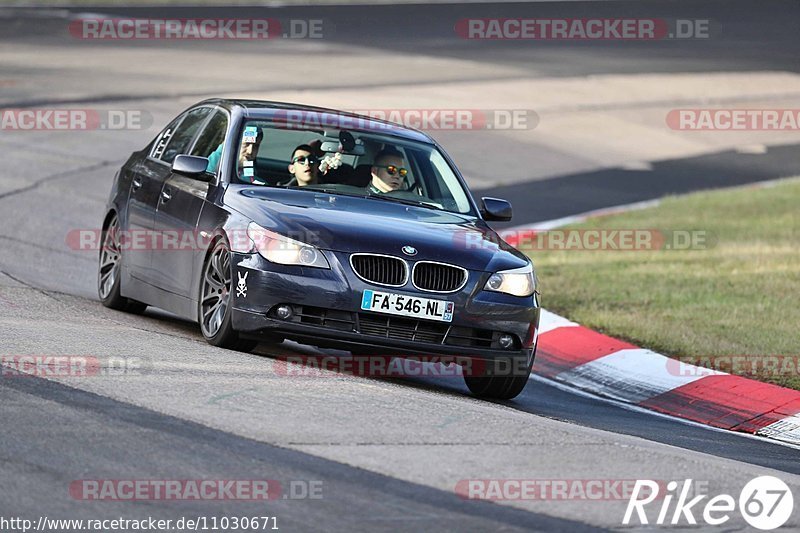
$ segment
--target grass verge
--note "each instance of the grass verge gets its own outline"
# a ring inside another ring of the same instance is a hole
[[[656,230],[636,233],[648,237],[661,248],[644,251],[548,249],[554,246],[534,245],[529,254],[536,265],[545,308],[609,335],[676,358],[800,390],[800,196],[800,180],[796,179],[761,188],[739,188],[666,198],[658,207],[588,220],[564,230]],[[596,234],[567,231],[562,235],[564,245],[596,242],[585,238]],[[695,238],[693,247],[677,250],[689,234]],[[554,245],[557,234],[546,236]]]

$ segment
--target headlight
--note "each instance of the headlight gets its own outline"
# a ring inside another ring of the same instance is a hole
[[[531,296],[537,290],[536,279],[532,264],[520,268],[498,272],[490,276],[484,288],[485,290],[499,292],[521,297]]]
[[[251,222],[247,229],[247,234],[253,243],[255,248],[261,256],[271,262],[288,265],[296,265],[319,268],[330,268],[328,261],[318,249],[308,244],[277,234]]]

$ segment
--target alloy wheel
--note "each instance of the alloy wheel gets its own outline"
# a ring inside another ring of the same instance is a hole
[[[221,241],[215,247],[205,267],[203,277],[203,287],[201,297],[201,327],[205,336],[210,338],[215,336],[222,326],[229,303],[231,286],[230,263],[230,254],[226,245]]]
[[[107,299],[111,295],[119,275],[120,267],[120,253],[119,230],[118,218],[115,214],[104,233],[103,243],[100,255],[100,264],[98,280],[99,286],[99,294],[102,299]]]

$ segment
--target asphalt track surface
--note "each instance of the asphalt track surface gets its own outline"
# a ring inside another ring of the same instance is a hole
[[[138,318],[106,310],[94,298],[94,256],[65,248],[64,231],[98,225],[113,173],[129,152],[150,138],[138,131],[122,136],[98,135],[2,139],[6,163],[0,200],[3,252],[0,256],[0,317],[3,354],[68,354],[139,357],[148,363],[142,375],[46,380],[35,378],[0,378],[0,473],[0,516],[77,518],[275,515],[283,530],[576,530],[620,527],[624,501],[488,502],[461,500],[453,489],[462,479],[694,479],[707,481],[711,491],[736,493],[746,481],[765,472],[780,476],[800,495],[800,451],[768,441],[720,432],[616,405],[534,380],[515,401],[495,403],[474,400],[460,381],[447,378],[369,379],[345,376],[288,379],[277,371],[270,354],[315,353],[313,348],[287,343],[243,354],[215,349],[203,343],[196,326],[153,310]],[[334,21],[334,42],[361,49],[418,52],[488,64],[529,66],[550,76],[716,70],[798,70],[797,3],[767,1],[756,8],[745,2],[611,3],[462,6],[362,6],[313,8],[315,15]],[[517,225],[679,192],[745,183],[800,173],[797,146],[774,146],[758,157],[730,151],[653,164],[654,171],[607,169],[514,183],[482,191],[515,200]],[[583,44],[476,43],[443,38],[443,26],[451,27],[453,9],[461,16],[619,16],[712,18],[727,32],[697,48],[684,43],[587,46]],[[84,502],[69,497],[68,484],[77,479],[264,479],[291,481],[320,480],[324,485],[323,499],[279,500],[265,505],[242,502]],[[209,94],[172,80],[140,89],[107,79],[80,42],[52,42],[86,63],[84,74],[95,94],[64,96],[61,73],[20,69],[7,75],[49,80],[50,88],[3,94],[5,106],[80,102],[111,106],[125,99],[151,106],[160,125],[182,108],[180,98]],[[34,38],[28,31],[53,23],[50,18],[19,14],[0,21],[1,38],[18,45]],[[221,16],[218,9],[199,8],[190,12],[160,7],[158,16]],[[275,17],[309,16],[307,7],[274,10]],[[102,12],[130,16],[137,10],[118,8]],[[140,49],[156,52],[164,43],[144,43]],[[247,17],[251,12],[244,8],[226,16]],[[745,527],[735,519],[729,529]]]

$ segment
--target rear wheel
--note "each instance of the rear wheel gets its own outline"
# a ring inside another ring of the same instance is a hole
[[[481,398],[509,400],[514,398],[519,395],[527,384],[530,376],[533,362],[532,356],[530,362],[527,366],[527,370],[522,372],[513,371],[511,375],[507,375],[507,371],[497,375],[477,376],[472,376],[464,375],[464,379],[467,386],[472,393]]]
[[[242,339],[232,326],[232,294],[231,290],[232,270],[230,248],[223,238],[215,242],[205,262],[201,282],[200,300],[198,304],[198,312],[201,331],[204,337],[210,344],[224,348],[249,352],[258,345],[258,341],[247,339]]]
[[[98,282],[98,295],[103,305],[113,309],[138,314],[142,313],[146,309],[147,305],[141,302],[121,296],[120,290],[122,261],[119,237],[119,220],[115,213],[102,232],[102,245],[99,255]]]

